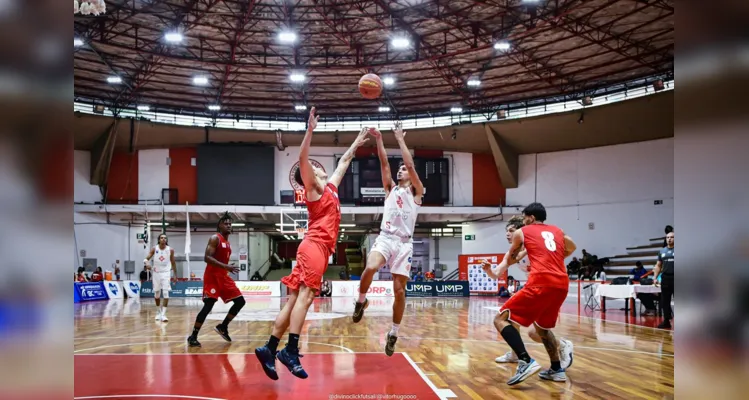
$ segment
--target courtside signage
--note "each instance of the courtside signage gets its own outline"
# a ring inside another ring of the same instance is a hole
[[[140,297],[140,293],[141,285],[139,281],[123,281],[123,287],[125,294],[128,298],[136,298]]]
[[[114,281],[104,281],[103,284],[106,290],[109,299],[124,299],[124,294],[120,282]]]
[[[431,281],[429,282],[409,282],[406,287],[406,297],[470,297],[469,282],[461,281]]]
[[[75,283],[75,289],[78,294],[81,301],[85,301],[104,300],[108,299],[107,292],[104,286],[103,282],[88,282],[86,283]]]
[[[338,297],[356,297],[359,293],[360,281],[332,281],[332,291],[331,296]],[[373,281],[367,293],[367,297],[394,297],[393,281]]]
[[[246,296],[256,296],[279,297],[281,296],[281,281],[237,281],[236,284],[241,293]]]

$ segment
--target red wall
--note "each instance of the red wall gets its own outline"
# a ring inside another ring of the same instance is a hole
[[[191,159],[197,157],[197,148],[175,148],[169,150],[169,155],[171,162],[169,168],[169,187],[178,190],[178,197],[179,204],[184,204],[187,202],[193,205],[197,204],[197,166],[191,166]]]
[[[108,176],[108,181],[106,197],[107,201],[111,203],[130,203],[137,204],[138,198],[138,153],[131,154],[127,152],[119,151],[115,151],[113,154]]]
[[[502,184],[492,154],[473,154],[473,206],[500,206],[505,204],[506,194],[506,190]]]

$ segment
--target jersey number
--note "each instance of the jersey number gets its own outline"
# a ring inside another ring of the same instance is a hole
[[[544,238],[544,242],[547,249],[553,252],[556,251],[556,243],[554,240],[554,236],[552,232],[546,231],[542,231],[540,235]]]

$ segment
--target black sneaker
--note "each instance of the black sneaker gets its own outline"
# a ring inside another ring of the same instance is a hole
[[[197,340],[197,337],[195,337],[191,335],[191,336],[188,337],[187,340],[189,347],[202,347],[201,343]]]
[[[228,333],[228,329],[224,326],[220,324],[213,329],[222,337],[222,338],[228,342],[232,341]]]
[[[355,310],[353,316],[353,321],[354,323],[358,323],[362,318],[364,314],[364,310],[368,307],[368,299],[365,298],[365,301],[362,303],[356,302],[355,305]]]
[[[656,327],[659,329],[672,329],[672,327],[670,321],[666,320],[665,320]]]
[[[299,358],[304,356],[299,354],[298,350],[294,351],[290,351],[286,347],[280,351],[276,354],[276,358],[289,369],[290,372],[295,376],[302,379],[306,379],[308,375],[304,370],[300,362]]]
[[[390,332],[388,332],[387,336],[387,340],[385,348],[385,352],[388,356],[392,356],[394,352],[396,342],[397,342],[398,337],[390,334]]]
[[[255,348],[255,354],[260,362],[263,369],[265,373],[270,379],[274,380],[278,380],[278,375],[275,366],[276,355],[266,346]]]

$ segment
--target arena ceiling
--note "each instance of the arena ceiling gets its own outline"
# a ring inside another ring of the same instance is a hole
[[[674,61],[674,0],[251,0],[108,0],[105,16],[75,16],[75,46],[74,68],[76,101],[103,104],[115,110],[139,105],[191,115],[228,116],[257,115],[305,118],[306,111],[296,111],[295,106],[313,106],[339,117],[379,114],[379,106],[389,107],[388,114],[397,116],[445,114],[458,105],[466,112],[479,110],[491,113],[498,109],[537,102],[576,99],[615,84],[672,77]],[[365,100],[358,94],[357,81],[368,71],[394,80],[378,100]],[[295,33],[294,43],[282,42],[281,33]],[[169,33],[182,35],[181,43],[167,41]],[[291,74],[304,75],[304,82],[291,82]],[[207,78],[204,85],[193,84],[194,77]],[[122,79],[118,85],[107,82],[113,75]],[[409,42],[405,48],[397,48],[398,40]],[[220,105],[220,111],[209,111],[208,105]],[[468,81],[480,81],[477,87]]]

